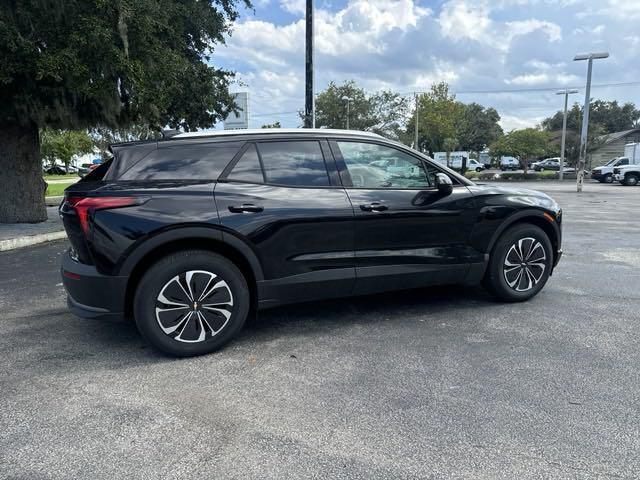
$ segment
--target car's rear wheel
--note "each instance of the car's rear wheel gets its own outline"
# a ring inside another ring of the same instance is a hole
[[[639,180],[637,175],[632,173],[625,175],[624,180],[624,185],[630,186],[634,186],[637,185]]]
[[[165,257],[152,266],[143,276],[137,288],[134,300],[134,315],[137,326],[145,340],[162,352],[176,356],[193,356],[213,352],[228,342],[244,325],[250,307],[250,294],[245,278],[238,268],[225,257],[206,251],[191,250],[177,252]]]
[[[553,264],[553,255],[551,243],[546,233],[535,225],[524,223],[510,228],[498,239],[493,249],[483,283],[486,289],[500,300],[510,302],[526,301],[536,295],[545,285],[550,275]]]

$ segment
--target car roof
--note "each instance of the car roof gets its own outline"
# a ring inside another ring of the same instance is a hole
[[[214,130],[176,133],[165,132],[164,137],[159,139],[139,140],[132,141],[118,142],[111,144],[110,147],[113,150],[148,144],[166,145],[176,141],[208,142],[211,141],[241,141],[249,139],[257,139],[269,136],[278,137],[276,136],[289,137],[298,135],[309,137],[326,136],[335,137],[385,140],[394,143],[398,143],[373,132],[350,130],[315,128],[311,129],[303,128],[268,128],[264,129],[246,129],[224,130]]]

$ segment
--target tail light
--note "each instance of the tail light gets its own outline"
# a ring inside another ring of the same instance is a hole
[[[69,197],[67,200],[69,206],[73,208],[78,216],[81,227],[86,236],[88,232],[89,226],[89,216],[99,210],[112,209],[125,207],[142,204],[148,199],[144,197]]]

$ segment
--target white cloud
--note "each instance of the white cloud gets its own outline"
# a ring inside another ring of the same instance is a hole
[[[280,4],[283,9],[284,10],[292,14],[305,14],[306,10],[306,4],[305,0],[280,0]]]
[[[631,18],[640,10],[640,0],[627,2],[588,0],[449,0],[431,10],[423,6],[427,0],[348,0],[345,5],[334,7],[330,1],[316,2],[316,88],[321,91],[329,81],[340,82],[353,79],[370,91],[382,88],[390,88],[403,93],[427,89],[433,82],[448,81],[454,92],[529,89],[533,91],[510,94],[462,94],[457,97],[465,102],[472,101],[497,108],[507,126],[531,126],[560,107],[553,92],[545,93],[536,89],[580,85],[584,84],[584,63],[572,62],[573,55],[581,51],[610,49],[612,55],[606,67],[599,63],[594,71],[594,84],[635,80],[640,77],[640,66],[636,60],[640,37],[634,23],[614,16],[611,10],[617,5]],[[286,12],[277,22],[256,18],[240,19],[225,47],[216,48],[212,62],[241,72],[239,77],[251,92],[253,113],[298,111],[304,104],[304,0],[258,0]],[[640,103],[640,88],[608,90],[594,88],[594,96]],[[281,118],[283,125],[296,126],[299,118],[294,114]],[[586,12],[582,19],[576,19],[580,12]],[[263,124],[272,119],[259,117]]]
[[[556,42],[562,40],[562,30],[560,26],[554,23],[546,21],[542,21],[537,19],[529,19],[527,20],[506,22],[507,32],[507,38],[510,40],[517,36],[525,35],[537,31],[535,30],[540,30],[547,34],[548,37],[551,42]]]
[[[544,84],[548,82],[550,78],[547,73],[541,73],[539,74],[527,74],[519,75],[511,79],[505,80],[506,84],[524,86],[531,86]]]
[[[464,0],[454,0],[446,3],[443,7],[440,15],[438,19],[443,36],[454,41],[462,41],[466,39],[480,40],[487,39],[491,25],[491,21],[488,14],[488,8],[480,2],[467,2]]]

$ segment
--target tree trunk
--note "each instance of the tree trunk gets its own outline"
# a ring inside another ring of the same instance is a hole
[[[39,133],[36,124],[31,124],[26,126],[15,123],[0,123],[0,223],[35,223],[44,221],[48,218],[44,200],[46,185],[42,177],[42,168],[39,147]]]

